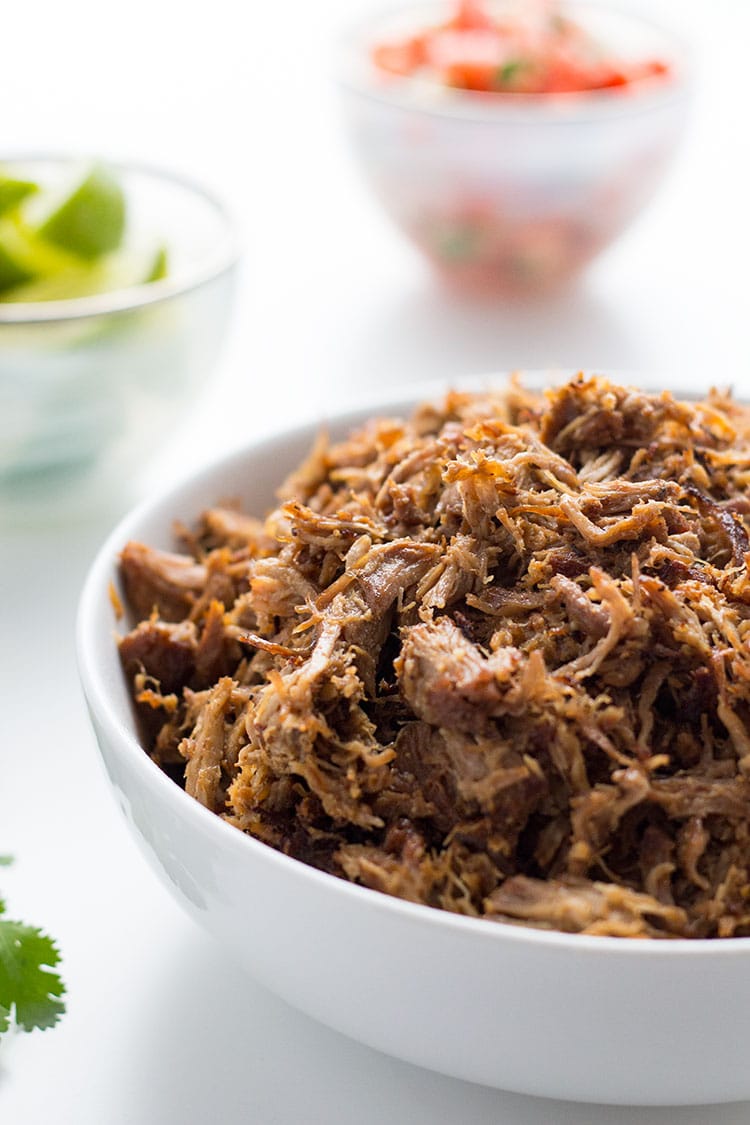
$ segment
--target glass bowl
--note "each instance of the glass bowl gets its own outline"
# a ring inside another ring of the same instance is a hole
[[[107,162],[124,189],[128,212],[125,246],[166,246],[170,268],[165,279],[75,299],[0,303],[0,516],[13,520],[84,512],[136,474],[162,434],[171,433],[214,365],[228,324],[239,248],[234,226],[222,204],[200,187],[170,173],[132,164]],[[70,157],[37,157],[2,160],[4,171],[48,185],[71,181],[92,162]]]
[[[343,45],[339,78],[346,127],[356,156],[369,183],[388,214],[448,280],[461,284],[521,294],[561,285],[575,275],[629,224],[652,196],[672,158],[685,123],[690,91],[688,52],[677,36],[626,9],[579,0],[564,4],[564,11],[621,55],[662,59],[672,66],[669,78],[639,81],[633,88],[562,94],[485,94],[446,88],[422,79],[393,76],[375,67],[369,56],[373,45],[444,21],[456,4],[432,1],[382,13],[348,35]]]

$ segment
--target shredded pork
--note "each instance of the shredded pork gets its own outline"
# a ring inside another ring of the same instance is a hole
[[[226,507],[209,510],[170,554],[130,542],[120,555],[124,591],[136,624],[119,646],[150,754],[198,800],[237,828],[309,864],[371,888],[455,912],[534,927],[643,938],[750,936],[750,411],[719,392],[691,404],[582,376],[539,396],[515,384],[499,393],[449,394],[442,404],[421,406],[410,420],[375,419],[337,445],[321,441],[281,491],[279,506],[262,521]]]

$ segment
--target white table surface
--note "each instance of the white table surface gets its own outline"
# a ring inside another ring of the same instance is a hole
[[[227,196],[243,225],[246,253],[233,331],[223,361],[187,427],[169,437],[152,475],[163,479],[241,439],[383,385],[521,366],[672,371],[697,388],[715,380],[750,389],[748,329],[748,151],[746,63],[750,13],[746,0],[669,0],[666,10],[696,32],[703,75],[691,134],[671,177],[649,212],[567,297],[523,308],[458,300],[439,291],[418,259],[382,219],[351,166],[340,138],[324,49],[341,18],[365,6],[366,0],[271,0],[264,6],[217,0],[192,16],[188,5],[140,0],[116,8],[86,0],[8,5],[3,14],[0,150],[94,150],[158,161],[199,176]],[[274,1125],[363,1123],[548,1125],[736,1125],[750,1121],[750,1105],[654,1110],[564,1105],[466,1085],[393,1061],[313,1023],[246,978],[179,910],[136,851],[105,784],[77,685],[72,632],[77,596],[90,558],[126,500],[113,497],[111,511],[59,528],[2,531],[0,550],[0,853],[13,852],[18,861],[0,877],[12,914],[44,926],[60,941],[69,1011],[54,1032],[7,1036],[0,1047],[0,1120],[6,1125],[181,1125],[210,1122]]]

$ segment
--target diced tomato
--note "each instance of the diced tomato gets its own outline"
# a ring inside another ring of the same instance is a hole
[[[376,66],[393,74],[406,77],[413,75],[418,68],[422,66],[425,60],[425,45],[423,37],[419,36],[399,43],[386,43],[375,47],[373,53],[373,60]]]
[[[452,30],[441,30],[430,37],[425,46],[426,64],[438,71],[445,71],[454,66],[483,66],[496,68],[501,64],[505,49],[505,45],[502,38],[497,32],[490,30],[459,32]]]
[[[627,86],[629,80],[626,74],[620,71],[611,70],[604,78],[601,83],[601,88],[611,88]]]
[[[630,81],[644,79],[666,77],[669,73],[669,67],[663,61],[657,60],[650,60],[634,66],[630,77]]]
[[[449,87],[479,92],[487,92],[493,90],[494,77],[497,72],[497,66],[470,62],[454,64],[446,68],[442,75],[442,83]]]
[[[668,65],[660,60],[644,60],[627,64],[613,55],[607,56],[585,30],[574,22],[551,0],[546,4],[521,6],[513,23],[507,13],[501,18],[494,18],[484,0],[459,0],[454,15],[443,24],[406,39],[376,46],[372,52],[375,65],[395,75],[408,76],[418,73],[444,86],[486,93],[559,94],[628,87],[643,79],[664,77],[670,74]]]
[[[459,0],[455,14],[452,19],[448,22],[447,26],[452,29],[461,31],[491,29],[496,25],[492,17],[485,9],[481,0]]]

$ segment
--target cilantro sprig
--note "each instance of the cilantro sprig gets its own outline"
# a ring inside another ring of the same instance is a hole
[[[65,1010],[63,999],[65,988],[60,976],[53,971],[60,961],[59,951],[51,938],[37,928],[5,918],[5,902],[0,898],[0,1034],[8,1030],[12,1022],[25,1031],[48,1028],[55,1025]],[[7,865],[12,861],[10,857],[0,855],[0,865]]]

